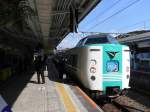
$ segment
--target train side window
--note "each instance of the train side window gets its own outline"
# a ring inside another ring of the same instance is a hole
[[[67,63],[70,65],[74,66],[72,67],[77,67],[77,55],[71,55],[68,59]]]
[[[70,65],[72,65],[72,56],[68,56],[68,61],[66,62]]]
[[[72,55],[72,66],[77,67],[77,55]]]

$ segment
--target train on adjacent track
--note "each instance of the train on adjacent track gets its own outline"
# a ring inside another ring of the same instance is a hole
[[[93,93],[104,95],[104,94],[110,97],[116,95],[117,95],[123,92],[128,88],[129,88],[130,70],[130,50],[128,46],[119,44],[115,38],[108,34],[99,34],[95,35],[87,36],[79,41],[75,48],[70,49],[65,52],[62,59],[64,60],[64,69],[66,74],[69,74],[70,77],[76,77],[86,89]]]

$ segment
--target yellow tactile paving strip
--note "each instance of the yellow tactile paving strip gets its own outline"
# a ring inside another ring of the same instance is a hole
[[[89,99],[89,95],[88,97],[77,85],[76,88],[81,95],[88,101],[86,102],[89,102],[94,109],[97,108],[97,104],[90,98]]]
[[[69,95],[65,89],[63,84],[59,83],[56,83],[56,86],[59,92],[60,94],[61,92],[61,98],[62,98],[67,111],[68,112],[77,112],[77,111],[72,101],[71,100]]]

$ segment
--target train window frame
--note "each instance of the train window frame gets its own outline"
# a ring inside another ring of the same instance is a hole
[[[85,41],[87,38],[85,38],[81,39],[77,44],[76,47],[78,47],[83,46]]]
[[[85,45],[98,44],[109,43],[109,41],[107,37],[108,36],[103,36],[105,37],[94,37],[86,38],[85,42],[84,40],[84,45]],[[98,38],[103,38],[107,39],[107,42],[96,43],[92,43],[86,44],[87,40],[90,39],[97,39]]]
[[[119,43],[116,38],[110,35],[108,35],[107,38],[109,42],[110,43],[115,44],[119,44]]]

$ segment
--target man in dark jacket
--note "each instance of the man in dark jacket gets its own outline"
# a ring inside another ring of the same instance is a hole
[[[41,56],[37,56],[35,59],[35,67],[37,74],[38,83],[40,83],[40,75],[42,79],[42,83],[45,83],[44,72],[44,59],[43,61]]]

